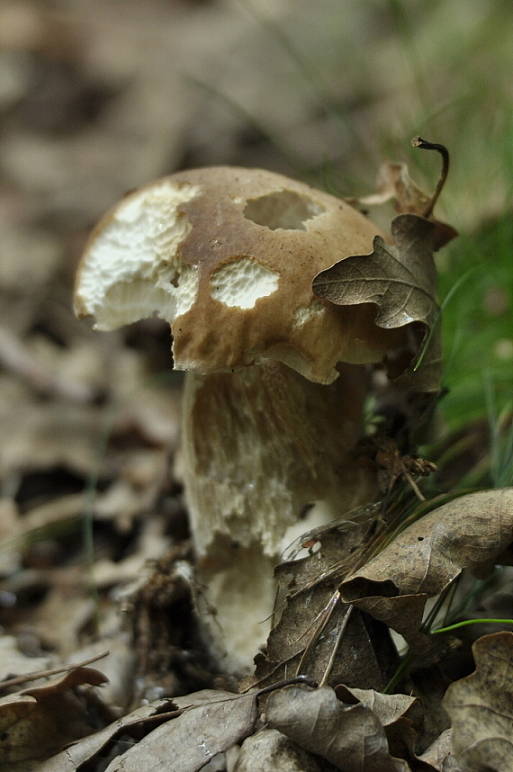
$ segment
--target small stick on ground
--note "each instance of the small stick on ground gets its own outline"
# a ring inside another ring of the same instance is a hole
[[[23,684],[31,681],[49,677],[63,673],[69,672],[88,665],[108,656],[110,652],[107,651],[78,663],[74,663],[56,668],[36,671],[11,678],[0,682],[0,691],[9,688]]]

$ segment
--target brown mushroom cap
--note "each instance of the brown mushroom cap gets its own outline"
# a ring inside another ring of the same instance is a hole
[[[78,273],[75,306],[79,316],[95,316],[97,328],[110,329],[155,314],[172,323],[175,368],[207,373],[254,364],[269,359],[280,360],[314,382],[329,383],[337,377],[337,362],[363,363],[380,361],[402,334],[396,330],[380,330],[373,325],[374,306],[335,307],[314,297],[311,283],[316,274],[347,256],[372,252],[372,241],[378,230],[371,221],[343,201],[281,175],[262,170],[228,167],[215,167],[179,172],[129,194],[99,222],[86,247]]]

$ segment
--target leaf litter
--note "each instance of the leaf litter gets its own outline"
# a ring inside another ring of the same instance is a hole
[[[337,588],[363,545],[365,536],[374,520],[377,507],[367,507],[352,513],[352,519],[305,535],[303,541],[316,543],[319,548],[311,556],[282,563],[276,570],[277,590],[273,624],[265,651],[257,656],[255,674],[259,685],[270,683],[305,672],[316,680],[321,681],[329,664],[331,671],[330,682],[381,688],[386,684],[396,664],[393,647],[384,630],[371,619],[341,601]],[[308,643],[314,629],[326,622],[315,648],[315,657],[308,657]],[[340,626],[347,622],[342,640],[334,661],[330,662],[334,640]]]
[[[344,599],[355,604],[385,622],[413,644],[421,644],[424,635],[420,630],[425,605],[428,598],[438,595],[466,570],[481,576],[490,571],[495,563],[500,563],[503,555],[513,542],[513,488],[482,491],[460,497],[432,511],[403,530],[374,558],[365,567],[343,581],[341,591]],[[406,603],[410,613],[404,612]]]
[[[405,761],[393,758],[390,754],[385,731],[376,714],[361,702],[348,706],[343,704],[331,688],[323,687],[313,691],[299,686],[278,690],[269,697],[266,708],[265,717],[268,723],[307,750],[327,760],[338,768],[353,772],[364,769],[373,769],[377,772],[406,772],[408,766]]]
[[[120,758],[112,760],[105,772],[138,772],[142,770],[154,771],[167,769],[171,772],[186,770],[193,772],[202,768],[215,757],[245,739],[253,730],[257,716],[256,705],[256,698],[255,694],[239,695],[217,690],[207,690],[172,700],[179,709],[180,715],[156,728]]]
[[[473,673],[451,684],[446,693],[443,703],[452,720],[452,744],[454,755],[462,768],[471,772],[484,769],[494,769],[506,772],[513,769],[513,697],[511,689],[513,666],[513,632],[499,632],[479,638],[472,647],[476,668]]]
[[[78,738],[89,734],[94,727],[85,698],[76,692],[76,687],[84,685],[101,685],[106,679],[99,670],[87,667],[75,667],[63,676],[53,681],[0,697],[0,764],[7,770],[11,763],[29,761],[50,755],[53,751]]]

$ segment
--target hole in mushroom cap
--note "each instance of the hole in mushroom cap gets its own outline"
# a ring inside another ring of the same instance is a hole
[[[281,229],[306,230],[305,222],[325,211],[324,207],[305,196],[289,190],[283,190],[248,200],[244,210],[244,216],[256,224],[265,226],[272,230]]]
[[[254,259],[247,257],[241,257],[230,263],[222,266],[213,273],[210,278],[211,296],[216,300],[230,307],[238,307],[242,309],[249,309],[254,307],[258,299],[272,294],[278,287],[279,278],[278,274],[261,265]]]

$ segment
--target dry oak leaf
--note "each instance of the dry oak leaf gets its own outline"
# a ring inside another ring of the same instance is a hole
[[[418,732],[423,726],[423,710],[420,701],[414,697],[403,694],[385,694],[372,690],[349,688],[345,685],[339,684],[335,689],[338,698],[347,704],[358,703],[371,710],[378,719],[383,727],[388,743],[390,754],[395,757],[416,760],[415,749],[418,739]],[[421,772],[424,768],[420,766],[417,772]]]
[[[424,763],[437,772],[462,772],[461,768],[457,763],[452,750],[452,729],[448,729],[443,731],[435,741],[426,749],[422,755],[418,757],[418,760]]]
[[[8,764],[44,758],[67,744],[91,732],[93,728],[85,703],[71,689],[82,684],[100,685],[106,681],[105,676],[96,669],[87,667],[77,667],[64,675],[41,686],[34,687],[0,698],[0,770],[12,768]]]
[[[450,685],[442,703],[452,719],[452,743],[454,755],[465,772],[511,772],[513,768],[513,632],[499,632],[479,638],[472,647],[476,668],[472,674]]]
[[[327,772],[325,761],[310,754],[295,744],[286,736],[274,729],[264,729],[245,739],[242,745],[233,772]],[[330,765],[329,770],[336,769]]]
[[[102,729],[87,736],[47,759],[34,765],[20,768],[20,772],[74,772],[88,762],[92,761],[99,753],[115,739],[118,734],[130,734],[131,730],[135,728],[139,730],[148,722],[152,722],[156,714],[164,712],[173,703],[168,699],[163,699],[140,707],[127,715],[120,718]]]
[[[408,358],[405,364],[410,365],[419,354],[423,345],[429,343],[423,357],[423,366],[411,377],[414,390],[425,392],[438,391],[441,372],[441,360],[438,330],[439,309],[436,299],[436,270],[432,253],[441,245],[439,224],[414,214],[400,214],[392,221],[391,230],[394,244],[387,244],[379,235],[374,238],[372,253],[367,255],[355,255],[344,259],[317,275],[313,282],[313,291],[319,297],[340,306],[374,304],[377,308],[374,322],[377,327],[391,329],[406,327],[404,342],[404,353],[398,351],[395,357],[399,361],[406,353]],[[393,377],[399,376],[404,368],[401,364],[398,372],[391,371]],[[410,386],[410,378],[404,385]]]
[[[290,686],[271,693],[266,706],[265,718],[270,726],[280,731],[302,748],[320,756],[346,772],[361,772],[366,769],[375,772],[407,772],[410,768],[406,761],[391,756],[386,735],[383,726],[372,710],[362,704],[346,705],[338,700],[333,689],[326,687],[313,690],[303,686]]]
[[[351,602],[387,624],[405,637],[411,645],[424,645],[427,637],[419,632],[426,599],[437,595],[465,569],[478,574],[495,562],[500,562],[501,556],[513,541],[513,488],[477,492],[460,497],[432,511],[406,528],[386,547],[363,567],[343,581],[340,591],[345,602]]]
[[[378,718],[383,727],[392,726],[405,717],[410,718],[415,724],[422,721],[422,709],[418,700],[414,697],[403,694],[383,694],[371,689],[350,688],[342,684],[337,686],[335,690],[337,697],[345,703],[359,702],[365,707],[371,710]]]
[[[256,656],[256,678],[259,685],[275,683],[288,677],[296,671],[318,625],[327,620],[321,635],[301,666],[313,680],[321,681],[327,668],[331,667],[330,684],[343,683],[364,688],[384,688],[397,666],[394,647],[383,625],[353,608],[333,662],[329,665],[337,630],[348,610],[348,606],[339,602],[332,608],[331,603],[342,579],[348,572],[378,511],[378,506],[371,505],[351,511],[347,519],[313,530],[301,538],[301,544],[310,544],[317,549],[304,558],[288,560],[278,565],[275,571],[277,590],[272,626],[264,651]]]
[[[203,767],[218,754],[225,752],[234,745],[239,743],[252,733],[257,716],[255,693],[242,695],[214,690],[204,690],[172,700],[182,710],[182,714],[156,728],[125,753],[117,757],[110,763],[104,772],[180,772],[195,772]]]
[[[436,272],[433,259],[435,226],[429,220],[410,214],[401,214],[393,220],[391,228],[395,245],[386,244],[381,236],[376,236],[373,243],[374,251],[368,255],[357,255],[345,258],[316,276],[313,283],[314,290],[317,295],[338,305],[356,305],[364,303],[375,303],[378,307],[375,319],[376,325],[388,329],[401,327],[417,321],[430,326],[437,311],[435,296]]]

